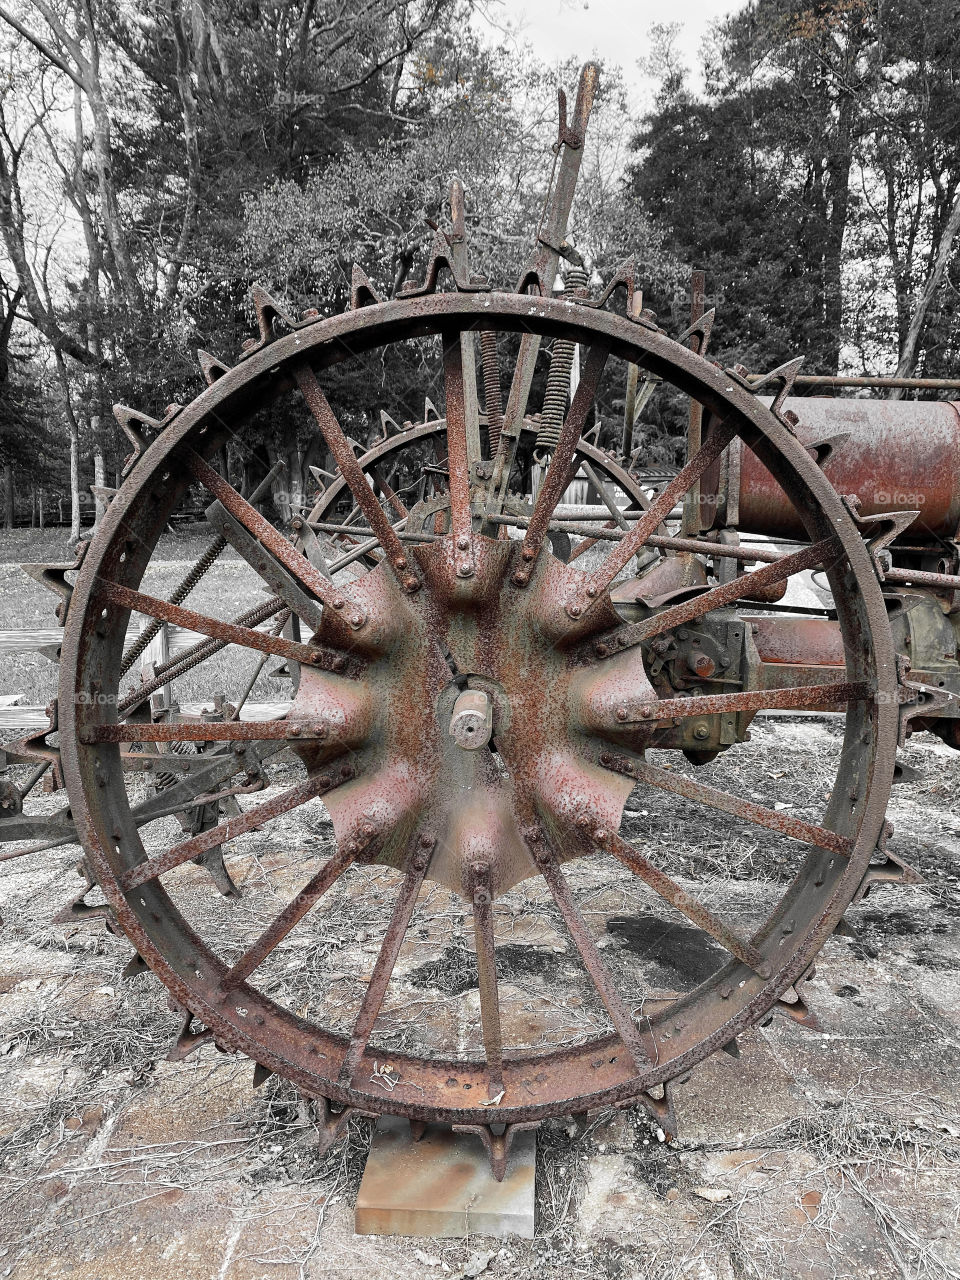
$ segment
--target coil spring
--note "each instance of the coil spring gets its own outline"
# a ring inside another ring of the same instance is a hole
[[[495,458],[498,454],[501,435],[504,423],[504,417],[497,356],[496,334],[491,330],[483,330],[480,335],[481,357],[484,393],[484,403],[488,424],[490,457]]]
[[[181,604],[212,566],[227,544],[225,539],[218,537],[211,544],[206,551],[172,593],[170,603],[176,605]],[[160,620],[155,619],[145,629],[124,655],[121,664],[121,676],[126,674],[159,632],[163,624]]]
[[[571,372],[573,365],[576,344],[566,339],[556,339],[552,346],[550,364],[544,401],[536,443],[538,452],[555,449],[562,429],[569,397]],[[564,281],[563,298],[570,298],[587,296],[588,276],[582,266],[574,264],[568,268]]]

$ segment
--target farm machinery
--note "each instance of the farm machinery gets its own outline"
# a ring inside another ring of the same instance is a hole
[[[562,93],[556,171],[531,257],[512,292],[473,273],[462,189],[453,184],[449,230],[437,230],[423,279],[386,300],[358,267],[345,313],[293,315],[261,289],[253,293],[259,327],[232,368],[202,352],[203,394],[155,419],[122,406],[115,412],[134,449],[97,533],[73,563],[31,567],[60,597],[60,687],[48,729],[6,747],[10,762],[31,768],[25,780],[3,783],[5,858],[77,842],[87,886],[68,912],[100,917],[134,944],[130,973],[151,969],[183,1018],[173,1057],[207,1042],[253,1059],[256,1084],[275,1072],[321,1104],[325,1142],[334,1142],[352,1114],[407,1116],[416,1136],[431,1120],[477,1134],[502,1178],[514,1134],[552,1117],[640,1103],[667,1135],[673,1131],[672,1083],[775,1012],[814,1026],[802,987],[824,942],[874,884],[915,884],[921,877],[893,850],[886,812],[900,744],[921,729],[960,749],[960,416],[952,403],[813,396],[796,360],[761,378],[709,359],[712,316],[695,303],[689,329],[671,336],[644,307],[631,262],[595,291],[566,233],[597,74],[588,64],[569,120]],[[762,833],[781,876],[746,928],[665,865],[663,843],[622,827],[626,805],[638,793],[648,815],[674,803],[688,841],[725,823]],[[245,421],[307,409],[331,459],[314,503],[281,528],[227,480],[216,462]],[[634,886],[669,929],[697,930],[714,960],[708,976],[677,990],[623,974],[595,936],[577,874]],[[402,953],[432,935],[422,905],[433,894],[459,919],[474,972],[447,1038],[408,1019],[400,1042],[383,1039],[384,1005]],[[797,714],[829,715],[837,747],[818,803],[775,804],[736,780],[751,756],[751,725]],[[540,895],[584,981],[563,1034],[532,1015],[515,982],[504,995],[503,944],[522,905]],[[373,415],[385,352],[409,351],[441,406],[399,426],[385,410],[377,442],[358,446],[331,403],[332,378],[342,367],[368,371]],[[253,910],[229,873],[234,841],[275,828],[285,851],[316,838],[319,814],[333,825],[332,846]],[[338,1006],[323,909],[346,885],[374,913],[374,952],[352,1000]],[[199,488],[216,539],[166,600],[143,586],[171,516]],[[688,457],[675,474],[652,477],[633,441],[641,406],[668,386],[690,399]],[[254,677],[212,713],[185,713],[157,696],[230,646],[251,652]],[[247,564],[262,588],[235,617],[191,607],[188,598],[226,547]],[[246,714],[252,681],[271,658],[282,664],[289,700],[266,719]],[[625,417],[620,450],[599,447],[596,401],[616,384]],[[163,625],[196,633],[190,648],[145,669],[137,661]],[[45,771],[66,789],[69,805],[50,815],[28,813]],[[537,412],[530,392],[539,376],[546,388]],[[813,582],[798,604],[793,585]]]

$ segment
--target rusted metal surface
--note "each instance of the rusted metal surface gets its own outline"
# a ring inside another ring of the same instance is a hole
[[[750,592],[786,580],[793,574],[816,567],[823,567],[838,555],[840,545],[832,538],[827,538],[801,550],[783,557],[750,574],[734,578],[731,582],[712,588],[685,602],[667,605],[649,619],[617,630],[614,634],[597,641],[595,645],[602,645],[604,653],[614,652],[642,642],[700,616],[712,609],[722,608],[736,601],[755,598]]]
[[[248,949],[221,978],[220,989],[225,992],[243,983],[313,907],[343,874],[357,857],[359,849],[351,844],[338,850],[279,914]]]
[[[419,585],[404,551],[391,523],[358,464],[354,451],[333,412],[311,368],[306,364],[295,366],[294,373],[299,388],[320,429],[338,469],[347,481],[362,512],[372,527],[373,534],[384,551],[390,565],[405,590],[415,590]]]
[[[696,536],[700,531],[701,523],[700,500],[700,484],[699,479],[691,484],[684,498],[681,534],[685,536]],[[687,458],[694,458],[702,446],[702,405],[695,399],[691,399],[688,412],[687,439]],[[695,269],[691,276],[691,304],[690,315],[691,325],[695,326],[703,317],[706,285],[704,271]],[[701,333],[690,338],[690,347],[700,355],[704,355],[705,342]]]
[[[793,386],[815,388],[851,388],[883,390],[898,389],[929,390],[960,390],[960,380],[947,378],[909,377],[862,375],[827,375],[801,374],[795,378]],[[752,383],[760,381],[764,375],[749,375],[748,381]]]
[[[858,496],[862,516],[896,510],[920,509],[920,516],[910,530],[910,537],[953,539],[960,528],[960,414],[952,402],[809,397],[786,400],[784,410],[797,416],[793,427],[800,442],[807,445],[841,435],[823,465],[824,473],[840,494]],[[749,447],[741,453],[739,483],[739,529],[773,537],[803,537],[803,526],[791,501]]]
[[[330,789],[334,782],[329,774],[319,774],[281,793],[265,803],[248,810],[240,817],[232,818],[188,840],[173,846],[157,857],[147,859],[129,868],[119,880],[124,891],[132,890],[194,858],[208,848],[255,829],[270,819],[293,809]]]
[[[206,635],[216,640],[258,650],[265,653],[312,665],[316,660],[316,653],[308,646],[237,625],[173,605],[156,598],[109,581],[101,579],[96,585],[95,590],[101,601],[155,617],[183,628]]]
[[[366,1047],[378,1015],[403,942],[409,926],[428,865],[434,842],[429,835],[422,834],[413,853],[396,901],[390,920],[340,1067],[339,1082],[347,1086],[353,1085]]]
[[[493,894],[489,863],[477,862],[471,866],[469,876],[477,960],[478,984],[484,1047],[489,1073],[489,1098],[499,1100],[503,1094],[503,1043],[495,948],[495,938],[492,912]]]
[[[600,342],[591,350],[572,404],[559,433],[545,479],[538,495],[535,507],[524,537],[521,555],[524,565],[516,570],[513,577],[514,585],[523,586],[529,581],[530,573],[529,566],[540,553],[552,514],[568,486],[570,469],[576,447],[582,435],[588,412],[592,406],[609,353],[609,346]]]
[[[502,1174],[512,1135],[546,1118],[634,1100],[672,1126],[668,1085],[781,1003],[862,885],[881,838],[903,715],[942,713],[897,666],[885,597],[897,573],[928,573],[896,562],[878,581],[880,543],[830,483],[829,468],[842,452],[813,449],[742,380],[703,358],[706,329],[671,339],[639,308],[629,265],[610,283],[628,292],[625,316],[601,298],[549,296],[563,244],[596,74],[587,68],[572,125],[561,114],[557,181],[518,292],[499,292],[470,275],[461,191],[454,193],[452,234],[438,234],[424,282],[385,302],[361,273],[347,313],[294,320],[261,291],[256,296],[260,333],[236,368],[223,370],[195,402],[171,416],[116,495],[71,585],[55,586],[69,608],[62,650],[60,748],[75,827],[112,920],[211,1038],[326,1101],[330,1142],[353,1112],[442,1121],[478,1135]],[[784,894],[749,938],[619,834],[625,801],[637,783],[684,798],[709,830],[720,812],[783,840]],[[181,867],[284,815],[288,823],[322,795],[338,848],[269,924],[225,957],[217,940],[185,922],[170,892]],[[444,887],[472,914],[482,1054],[464,1054],[457,1037],[438,1055],[393,1052],[385,1088],[376,1033],[386,994],[425,882]],[[669,920],[677,911],[729,953],[708,980],[635,1020],[645,989],[623,990],[606,967],[564,868],[576,860],[610,855],[642,879]],[[258,980],[275,952],[354,864],[394,868],[400,878],[352,1031],[335,1030],[321,1014],[286,1004]],[[503,1030],[495,903],[524,881],[555,905],[612,1028],[572,1043],[513,1045]],[[835,780],[821,813],[802,818],[646,760],[648,746],[678,751],[699,766],[722,750],[747,750],[749,720],[764,709],[834,709],[846,718]],[[310,406],[330,454],[326,489],[288,537],[218,475],[210,460],[258,407],[290,403]],[[271,597],[227,623],[139,591],[153,548],[193,477],[210,491],[214,524],[258,574]],[[670,383],[704,411],[704,439],[651,501],[642,478],[582,436],[593,404],[618,366]],[[359,456],[332,413],[324,386],[331,367],[414,338],[436,339],[444,414],[393,431]],[[230,643],[283,658],[294,685],[283,720],[238,722],[238,704],[220,722],[187,724],[170,708],[158,720],[148,698]],[[677,537],[671,515],[702,480],[705,494],[736,473],[740,507],[751,502],[751,458],[789,498],[799,548],[737,543],[741,527]],[[585,369],[559,432],[544,443],[537,419],[526,417],[537,350],[547,340],[585,349]],[[125,620],[133,609],[210,637],[121,694]],[[205,763],[147,801],[131,802],[120,767],[133,746],[162,766],[166,744],[202,744]],[[817,566],[832,589],[835,619],[765,615],[744,603]],[[182,837],[147,856],[140,829],[170,813],[187,814]],[[501,423],[496,335],[518,335],[519,353]],[[921,509],[946,522],[953,501],[931,481]],[[279,759],[302,779],[257,801]],[[472,356],[480,332],[487,422],[480,420]],[[595,507],[560,503],[575,479],[599,497]],[[539,488],[530,461],[538,447],[548,470]],[[943,647],[947,636],[931,625],[922,633]],[[216,808],[249,795],[240,813]],[[271,617],[283,635],[254,630]],[[958,664],[944,657],[944,688]]]
[[[718,942],[731,954],[761,977],[768,978],[772,972],[771,962],[751,943],[739,937],[734,930],[695,899],[621,837],[601,828],[590,831],[590,837],[598,847],[609,852],[649,885],[668,903]],[[660,775],[656,772],[647,772],[648,766],[641,764],[636,767],[636,776],[653,781]]]
[[[317,570],[248,502],[244,499],[202,458],[191,451],[186,460],[191,472],[243,528],[297,580],[299,584],[332,610],[343,611],[352,627],[361,627],[365,620],[361,611],[351,603],[343,592],[334,588],[329,579]]]

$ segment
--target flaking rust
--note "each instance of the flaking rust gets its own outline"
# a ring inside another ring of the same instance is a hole
[[[886,809],[898,742],[922,728],[960,744],[958,637],[960,438],[954,406],[800,400],[796,359],[759,381],[705,359],[712,317],[698,302],[689,329],[672,339],[646,310],[631,261],[594,298],[582,255],[565,238],[598,72],[585,67],[572,116],[561,98],[553,188],[517,290],[475,277],[469,267],[469,211],[462,188],[453,188],[451,230],[436,229],[424,278],[391,299],[357,266],[347,312],[325,318],[255,291],[256,330],[234,367],[200,352],[207,392],[157,418],[123,408],[117,415],[134,446],[129,475],[77,562],[29,569],[58,595],[63,635],[58,719],[7,754],[33,771],[0,814],[0,838],[19,844],[5,858],[83,837],[85,883],[69,918],[94,913],[134,942],[130,973],[151,969],[184,1017],[174,1057],[213,1044],[251,1057],[256,1087],[276,1073],[319,1102],[323,1146],[342,1136],[351,1115],[405,1115],[416,1133],[432,1120],[476,1136],[502,1179],[514,1137],[549,1117],[640,1104],[667,1138],[676,1133],[672,1086],[714,1051],[736,1056],[737,1034],[778,1012],[812,1028],[804,987],[821,940],[874,884],[916,883],[917,873],[887,847]],[[754,932],[701,904],[695,890],[619,834],[625,804],[635,785],[684,799],[690,839],[726,814],[775,840],[789,890]],[[227,955],[175,911],[167,890],[190,862],[225,892],[235,889],[221,858],[238,837],[296,817],[323,796],[336,847],[287,903]],[[271,994],[264,970],[353,867],[393,867],[398,883],[382,912],[379,950],[347,1033]],[[377,1036],[387,990],[431,884],[458,896],[473,925],[478,1052],[464,1054],[455,1027],[442,1053],[386,1052]],[[555,907],[606,1027],[559,1044],[517,1043],[503,1005],[498,923],[506,892],[528,881]],[[716,971],[693,990],[649,996],[641,977],[629,988],[601,950],[575,890],[575,860],[628,868],[669,919],[697,929],[719,955]],[[842,717],[846,739],[822,813],[797,814],[694,776],[723,753],[746,753],[755,716],[801,712]],[[282,530],[259,510],[277,472],[244,498],[214,465],[224,439],[264,397],[311,414],[327,449],[313,506]],[[341,423],[324,386],[330,352],[376,352],[420,336],[435,338],[444,412],[428,398],[419,424],[370,405],[377,441],[364,450]],[[217,538],[165,601],[140,589],[161,532],[192,484],[206,489]],[[691,397],[690,454],[679,474],[645,472],[632,440],[636,413],[663,382]],[[230,646],[249,649],[260,661],[242,693],[198,715],[178,710],[174,683]],[[187,598],[228,546],[257,574],[267,592],[230,620],[209,616]],[[619,457],[603,449],[597,410],[619,364],[628,399]],[[289,702],[267,718],[242,718],[258,674],[271,656],[289,684]],[[24,815],[24,802],[45,770],[66,782],[70,809],[46,819]],[[200,635],[187,651],[136,665],[170,624]],[[850,445],[879,420],[891,469],[887,503],[874,456]],[[532,402],[536,360],[551,347],[543,416]],[[825,594],[797,610],[788,591],[812,573]],[[147,799],[128,797],[123,773],[157,779]],[[277,762],[301,775],[265,798]],[[164,844],[152,824],[174,815],[184,829]],[[153,620],[125,643],[132,611]],[[558,267],[567,279],[563,298],[553,297]],[[97,885],[106,903],[85,903]]]

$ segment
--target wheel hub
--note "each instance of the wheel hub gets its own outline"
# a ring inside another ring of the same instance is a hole
[[[656,696],[645,675],[640,649],[629,650],[602,669],[579,664],[572,639],[561,646],[554,637],[557,609],[581,576],[544,551],[528,585],[518,588],[512,580],[522,556],[519,543],[476,536],[471,542],[473,570],[461,577],[462,551],[449,534],[415,552],[424,586],[410,596],[401,591],[384,568],[374,569],[354,593],[369,621],[353,640],[366,661],[358,681],[308,667],[303,670],[290,718],[327,721],[333,738],[355,755],[357,777],[332,792],[326,800],[341,845],[367,838],[368,860],[401,867],[412,833],[429,835],[435,842],[426,877],[469,899],[474,865],[487,865],[495,897],[538,871],[525,834],[534,829],[549,835],[563,861],[586,853],[593,847],[579,823],[588,814],[595,825],[616,831],[633,781],[603,767],[598,758],[619,742],[614,709],[618,691],[629,686],[632,696]],[[297,747],[313,776],[323,772],[331,747]],[[465,748],[463,737],[483,733],[489,712],[489,741]],[[590,628],[597,631],[607,619],[601,612]],[[321,630],[318,641],[335,642]]]

